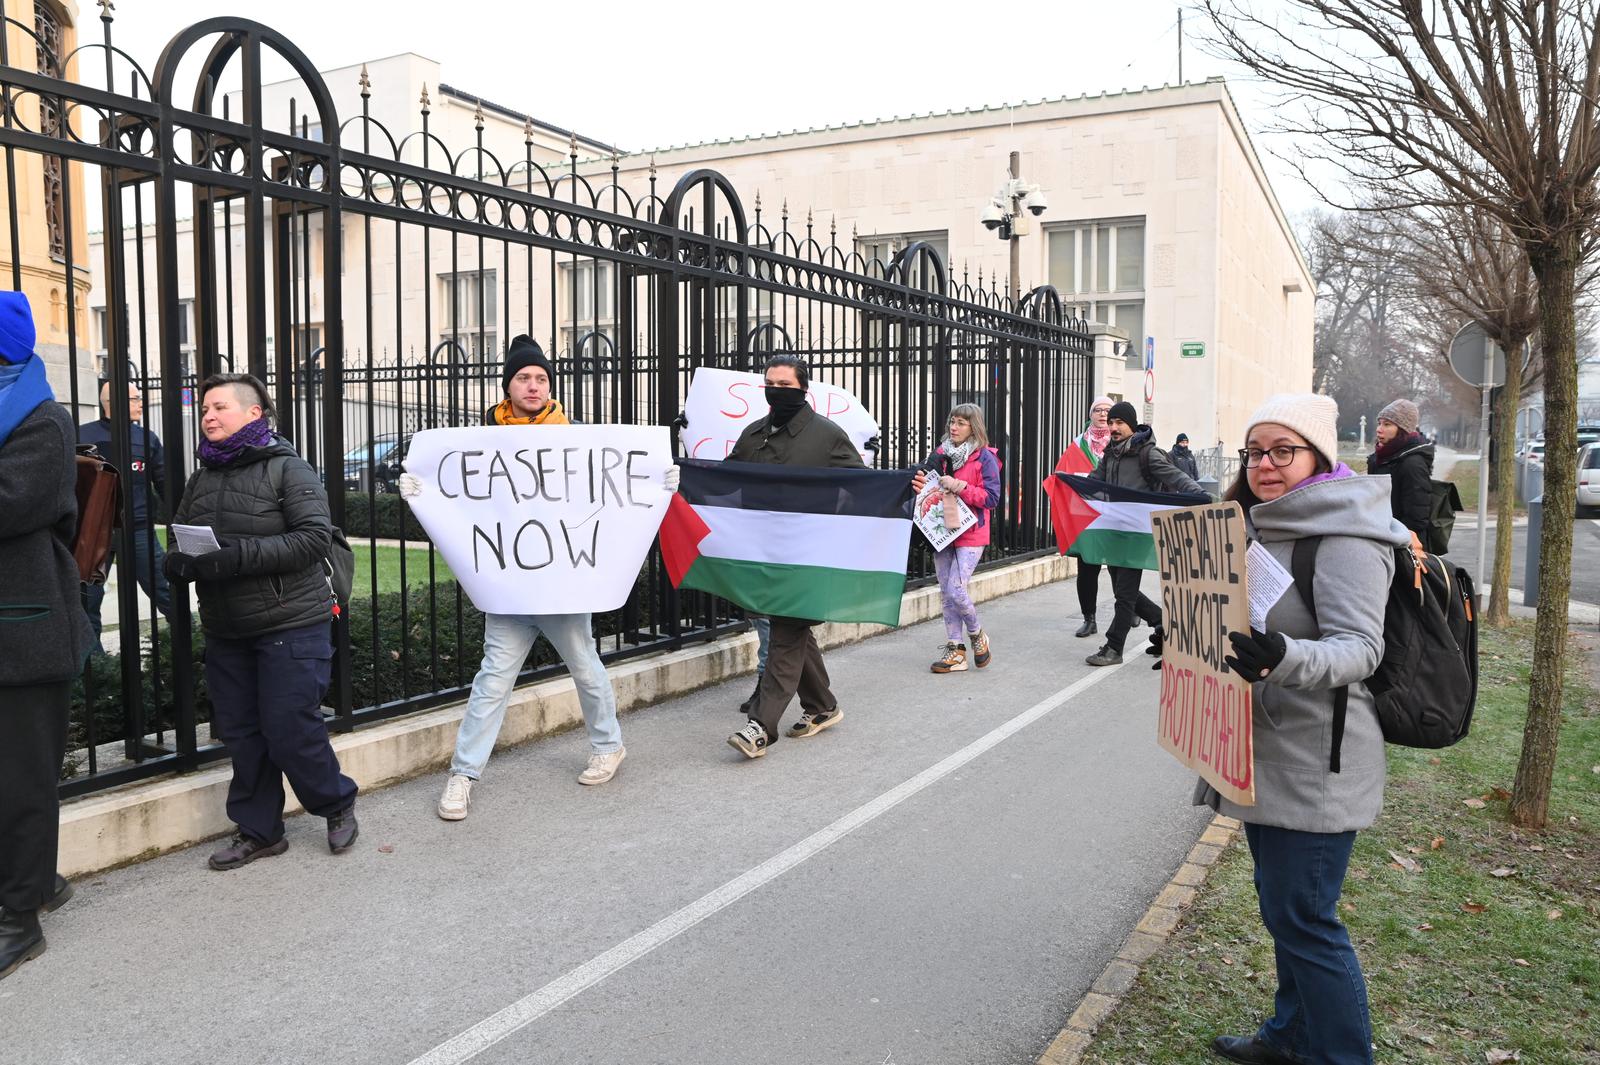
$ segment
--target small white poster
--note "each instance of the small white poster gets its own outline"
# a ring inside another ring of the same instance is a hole
[[[914,501],[914,525],[928,540],[935,551],[943,550],[978,521],[976,516],[967,504],[957,496],[943,491],[939,486],[937,478],[930,475],[922,490]],[[947,524],[945,508],[954,506],[958,518],[954,529]]]
[[[768,413],[763,374],[699,366],[694,372],[685,405],[688,426],[681,434],[688,457],[717,460],[726,458],[745,428]],[[848,391],[812,378],[807,393],[808,402],[814,411],[837,423],[863,453],[863,460],[871,464],[871,455],[864,450],[866,443],[879,434],[879,425],[857,398]]]
[[[672,498],[662,481],[672,461],[667,428],[606,425],[526,426],[428,429],[413,437],[403,466],[422,482],[422,492],[408,503],[476,607],[485,612],[508,614],[592,613],[619,608],[626,601]]]

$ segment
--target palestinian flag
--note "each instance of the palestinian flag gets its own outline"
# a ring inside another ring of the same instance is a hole
[[[711,592],[756,613],[806,619],[898,625],[912,528],[911,472],[821,468],[693,459],[680,461],[681,481],[660,530],[661,551],[673,586]]]
[[[1088,434],[1084,433],[1070,443],[1059,459],[1055,469],[1057,473],[1078,474],[1088,474],[1098,467],[1100,460],[1094,453],[1089,441]]]
[[[1199,505],[1210,501],[1206,495],[1151,492],[1121,487],[1084,476],[1055,472],[1045,482],[1044,489],[1051,502],[1051,516],[1062,555],[1070,551],[1086,562],[1119,567],[1154,570],[1158,568],[1150,516],[1151,512]]]

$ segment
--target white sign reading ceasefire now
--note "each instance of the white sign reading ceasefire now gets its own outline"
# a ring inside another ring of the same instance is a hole
[[[424,482],[421,494],[407,501],[474,604],[484,612],[508,614],[591,613],[619,608],[626,601],[671,499],[662,482],[665,471],[672,463],[668,431],[664,427],[531,425],[422,430],[412,438],[404,469]]]

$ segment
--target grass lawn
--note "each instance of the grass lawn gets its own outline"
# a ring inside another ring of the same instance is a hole
[[[1531,620],[1503,632],[1483,629],[1480,648],[1481,690],[1471,735],[1456,747],[1438,753],[1390,746],[1390,776],[1383,817],[1359,836],[1341,904],[1367,978],[1378,1061],[1416,1063],[1517,1061],[1542,1065],[1592,1065],[1600,1061],[1600,708],[1576,636],[1548,832],[1531,834],[1511,827],[1505,815],[1520,748],[1532,643]],[[1219,860],[1206,886],[1163,951],[1148,963],[1121,1007],[1101,1027],[1084,1061],[1113,1065],[1219,1061],[1208,1050],[1214,1034],[1252,1032],[1270,1007],[1275,980],[1270,940],[1257,915],[1249,855],[1241,835]],[[1492,1051],[1519,1052],[1518,1058],[1491,1056]]]
[[[375,549],[377,585],[379,593],[400,591],[402,585],[401,562],[402,549],[405,555],[404,583],[411,587],[425,587],[429,582],[428,558],[429,552],[426,547],[413,547],[379,546],[374,549],[359,540],[351,543],[355,564],[352,597],[369,597],[372,591],[373,581],[372,554]],[[434,554],[434,579],[440,582],[454,580],[453,573],[442,557]],[[165,546],[167,535],[165,527],[158,527],[157,534]]]
[[[376,556],[376,585],[379,593],[400,591],[402,586],[402,552],[404,556],[404,584],[411,587],[425,587],[429,582],[429,550],[424,547],[379,546],[375,548],[359,541],[351,543],[355,564],[352,598],[366,598],[372,593],[374,551]],[[441,582],[453,580],[453,573],[442,557],[435,553],[433,579]]]

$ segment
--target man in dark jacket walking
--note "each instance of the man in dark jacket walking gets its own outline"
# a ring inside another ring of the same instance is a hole
[[[1175,466],[1193,480],[1198,481],[1198,472],[1196,460],[1189,446],[1189,439],[1186,433],[1179,433],[1172,448],[1169,453],[1170,460]]]
[[[0,559],[0,761],[0,980],[46,949],[38,914],[61,905],[72,891],[56,873],[59,812],[57,785],[65,751],[71,687],[82,668],[93,635],[79,601],[79,576],[71,550],[77,519],[74,423],[54,399],[42,361],[33,351],[35,333],[29,303],[20,292],[0,292]]]
[[[78,443],[92,445],[120,471],[125,490],[131,493],[133,514],[134,576],[162,616],[171,616],[171,591],[164,573],[165,550],[152,529],[162,497],[166,497],[164,453],[159,437],[142,425],[143,403],[139,388],[130,384],[128,397],[130,456],[124,460],[117,442],[111,411],[111,382],[105,382],[100,391],[101,417],[78,428]],[[85,603],[98,646],[102,626],[101,613],[106,587],[94,583],[86,588]],[[113,559],[120,537],[113,538]]]
[[[842,720],[842,713],[830,688],[830,679],[812,631],[815,621],[772,616],[768,660],[747,725],[729,737],[728,743],[749,758],[763,757],[776,737],[781,716],[798,693],[803,714],[785,734],[794,739],[812,736]],[[811,409],[806,400],[810,371],[801,358],[780,354],[769,359],[764,375],[769,414],[746,427],[728,457],[729,461],[840,468],[864,468],[864,463],[845,430]]]
[[[1131,403],[1124,401],[1114,405],[1108,417],[1112,438],[1099,465],[1089,477],[1124,487],[1147,491],[1161,491],[1203,494],[1203,490],[1191,477],[1176,467],[1166,454],[1155,445],[1153,430],[1149,426],[1138,424],[1136,411]],[[1125,640],[1136,615],[1155,628],[1151,640],[1151,653],[1160,656],[1164,634],[1160,607],[1140,590],[1143,570],[1111,566],[1109,570],[1115,597],[1115,613],[1103,646],[1085,660],[1091,666],[1109,666],[1121,663]]]
[[[1413,401],[1397,399],[1379,411],[1375,436],[1376,450],[1368,459],[1368,474],[1389,476],[1391,480],[1390,500],[1393,516],[1427,545],[1429,523],[1432,507],[1432,474],[1436,447],[1419,432],[1420,410]]]

